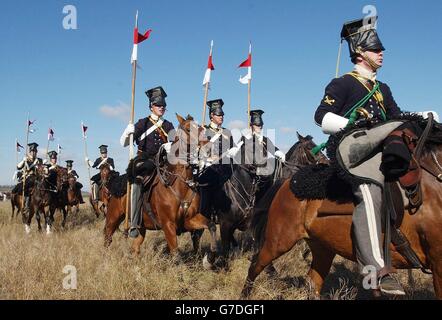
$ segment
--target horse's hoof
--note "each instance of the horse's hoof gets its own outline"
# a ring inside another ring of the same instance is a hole
[[[48,235],[52,234],[51,227],[48,225],[47,224],[46,231],[46,235]]]
[[[208,256],[206,253],[203,259],[203,268],[206,270],[210,270],[212,269],[212,265],[209,261]]]
[[[26,234],[30,234],[31,230],[30,225],[29,227],[26,223],[25,225],[25,232]]]

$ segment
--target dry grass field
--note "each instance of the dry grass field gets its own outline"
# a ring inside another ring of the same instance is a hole
[[[229,272],[222,271],[218,272],[204,270],[200,257],[194,257],[191,253],[190,233],[179,236],[179,259],[173,259],[165,253],[166,246],[162,232],[149,232],[140,257],[134,258],[129,252],[130,240],[125,239],[121,233],[117,233],[110,248],[104,249],[102,231],[104,224],[103,218],[97,219],[85,205],[78,214],[69,216],[66,230],[62,230],[60,224],[60,213],[56,215],[54,233],[48,236],[38,232],[35,220],[33,221],[31,234],[26,235],[20,217],[10,220],[11,211],[9,202],[1,202],[0,207],[0,299],[193,299],[238,299],[249,265],[250,252],[237,252]],[[279,275],[272,278],[264,274],[258,277],[252,299],[308,299],[309,291],[305,277],[310,261],[302,259],[302,249],[298,246],[274,263]],[[359,276],[355,272],[354,264],[337,257],[323,292],[323,299],[366,299],[370,296],[361,288]],[[431,276],[425,275],[418,271],[413,271],[414,285],[409,285],[406,271],[399,274],[408,294],[405,299],[434,299]],[[64,289],[63,282],[67,274],[62,272],[66,265],[75,266],[77,273],[77,289]],[[202,250],[207,250],[209,244],[206,232],[201,242]]]

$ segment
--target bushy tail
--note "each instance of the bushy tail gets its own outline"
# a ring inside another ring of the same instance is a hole
[[[255,248],[259,249],[262,245],[264,238],[264,233],[268,218],[268,211],[276,194],[281,187],[285,180],[281,179],[276,181],[273,185],[257,203],[254,209],[252,218],[251,223],[251,229],[253,233],[255,244]]]

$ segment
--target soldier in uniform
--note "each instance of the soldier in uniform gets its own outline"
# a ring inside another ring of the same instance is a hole
[[[385,49],[378,36],[376,29],[376,19],[372,18],[371,23],[364,23],[363,19],[345,23],[340,36],[348,42],[351,60],[354,65],[353,71],[332,80],[325,89],[325,94],[314,116],[316,123],[321,126],[324,133],[333,134],[344,128],[355,119],[355,115],[360,116],[356,121],[367,125],[368,131],[372,124],[396,118],[402,113],[396,102],[388,85],[377,80],[377,72],[383,63],[383,53]],[[377,286],[383,293],[401,295],[405,294],[402,287],[385,265],[381,241],[382,236],[381,221],[382,187],[373,183],[364,183],[354,190],[355,206],[353,217],[352,236],[354,240],[357,259],[361,269],[367,266],[375,266],[377,273]]]
[[[28,146],[28,154],[17,166],[17,170],[21,171],[24,182],[24,194],[25,198],[23,215],[24,217],[29,213],[30,205],[30,200],[31,192],[35,182],[36,166],[41,163],[41,159],[37,158],[38,148],[38,143],[29,143]],[[12,192],[15,193],[22,192],[23,185],[23,181],[16,186]]]
[[[52,151],[48,152],[49,159],[49,163],[47,164],[49,173],[51,172],[55,172],[55,170],[59,167],[57,163],[58,159],[58,153],[55,151]]]
[[[206,125],[204,134],[209,142],[201,149],[205,151],[207,157],[206,159],[205,168],[200,175],[198,179],[199,183],[206,186],[200,187],[201,201],[201,212],[209,218],[211,215],[212,205],[213,201],[210,197],[215,194],[213,191],[221,187],[230,177],[232,173],[231,163],[239,151],[239,147],[234,143],[231,131],[222,126],[224,119],[224,112],[222,108],[224,104],[223,99],[216,99],[207,102],[209,110],[210,124]]]
[[[280,150],[273,143],[268,137],[264,136],[262,131],[264,123],[262,117],[263,111],[258,109],[250,111],[250,129],[244,131],[240,141],[244,144],[241,150],[241,163],[243,164],[252,166],[259,178],[258,187],[258,192],[264,189],[268,181],[270,181],[270,177],[274,170],[274,165],[269,162],[268,153],[272,154],[272,155],[283,163],[285,162],[285,154]]]
[[[73,160],[66,160],[66,166],[68,175],[68,179],[71,178],[75,178],[75,191],[77,192],[77,196],[80,201],[81,204],[85,203],[83,199],[81,190],[83,187],[83,185],[79,182],[76,180],[79,179],[79,175],[77,173],[73,168]]]
[[[100,157],[96,159],[94,163],[92,163],[87,157],[85,160],[88,166],[100,170],[101,166],[105,164],[109,165],[111,170],[114,171],[115,165],[114,166],[114,161],[112,158],[108,157],[108,146],[106,145],[102,145],[100,146],[99,147],[100,153]],[[97,174],[96,174],[91,178],[92,184],[93,204],[97,204],[99,200],[99,187],[101,184],[101,176],[99,171]]]
[[[168,154],[171,149],[171,143],[168,136],[170,131],[174,129],[174,125],[163,117],[166,111],[166,100],[167,94],[160,85],[145,92],[149,100],[149,105],[151,113],[148,117],[140,119],[135,125],[129,124],[124,131],[121,137],[120,142],[123,147],[128,147],[131,133],[134,140],[138,146],[138,151],[137,155],[129,165],[128,170],[129,180],[131,184],[131,225],[129,235],[134,238],[139,235],[139,231],[142,221],[141,208],[142,210],[142,182],[143,178],[149,176],[154,172],[155,166],[155,158],[162,145]]]

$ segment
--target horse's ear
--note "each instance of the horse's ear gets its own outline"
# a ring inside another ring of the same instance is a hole
[[[193,121],[194,119],[189,113],[186,118],[186,120],[188,120]]]
[[[296,134],[297,133],[298,140],[300,141],[304,141],[305,140],[305,136],[304,138],[297,130]]]
[[[183,122],[187,121],[181,116],[177,113],[176,112],[176,116],[178,120],[178,121],[180,124],[181,126],[183,123]]]

